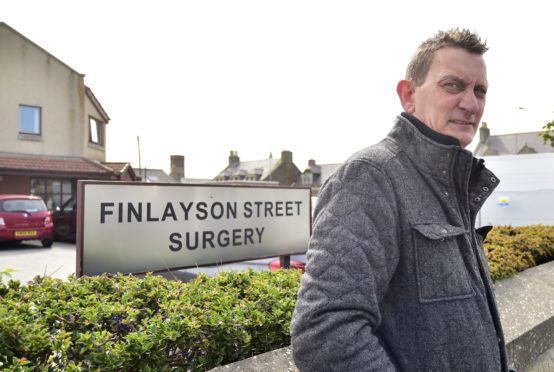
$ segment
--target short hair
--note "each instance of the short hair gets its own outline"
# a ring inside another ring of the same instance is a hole
[[[482,41],[479,35],[466,29],[461,29],[456,28],[445,31],[440,31],[434,36],[421,43],[415,53],[412,57],[407,67],[405,79],[414,82],[417,86],[421,85],[425,81],[433,59],[435,52],[444,47],[455,47],[462,48],[472,53],[483,55],[488,49],[486,41]]]

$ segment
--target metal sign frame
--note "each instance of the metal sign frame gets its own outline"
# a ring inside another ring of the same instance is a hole
[[[136,182],[96,181],[78,181],[77,200],[77,247],[76,276],[121,273],[136,274],[174,270],[231,263],[249,260],[306,253],[312,231],[311,196],[310,187],[288,187],[269,185],[232,185],[212,183],[197,184],[143,183]],[[228,231],[228,241],[236,243],[243,239],[242,244],[221,246],[213,233],[208,233],[202,250],[192,251],[187,240],[185,249],[181,232],[170,233],[165,249],[162,244],[146,247],[140,246],[176,227],[187,230],[186,237],[193,231],[198,245],[202,235],[195,230],[202,228],[225,229],[227,225],[238,227]],[[149,256],[154,261],[177,257],[176,265],[155,263],[148,267],[148,262],[136,263],[132,260],[150,260]],[[265,226],[256,229],[245,226],[255,222]],[[199,258],[189,261],[178,254],[187,254]],[[227,211],[227,217],[222,209],[225,205],[236,207]],[[253,249],[246,255],[243,245]],[[204,258],[202,251],[216,259]],[[165,204],[164,220],[160,216]],[[155,207],[158,214],[152,217]],[[104,272],[100,267],[110,268]],[[211,215],[207,205],[211,205]],[[192,214],[196,205],[196,215]],[[113,269],[121,266],[121,270]]]

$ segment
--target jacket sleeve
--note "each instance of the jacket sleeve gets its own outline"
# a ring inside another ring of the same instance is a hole
[[[381,321],[380,303],[387,291],[388,285],[396,269],[399,255],[398,242],[398,214],[391,183],[385,174],[368,163],[354,161],[345,165],[326,182],[320,192],[315,212],[313,231],[307,256],[307,268],[302,280],[291,328],[291,341],[294,360],[300,371],[382,371],[395,370],[394,364],[375,332]]]

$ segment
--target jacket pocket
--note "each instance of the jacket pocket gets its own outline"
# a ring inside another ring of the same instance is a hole
[[[461,299],[472,297],[476,294],[471,286],[466,268],[458,245],[467,231],[462,228],[446,224],[417,224],[412,226],[413,234],[419,299],[421,303]]]

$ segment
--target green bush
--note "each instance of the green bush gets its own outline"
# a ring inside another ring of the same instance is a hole
[[[504,226],[495,227],[489,234],[484,243],[484,247],[485,253],[488,259],[492,280],[500,280],[514,275],[526,269],[551,260],[554,256],[554,226],[535,225],[518,227]]]
[[[243,359],[290,344],[289,327],[301,273],[297,270],[281,271],[275,272],[245,272],[221,273],[213,279],[203,275],[189,283],[167,280],[159,276],[148,275],[143,279],[124,275],[75,278],[64,280],[38,277],[24,287],[14,280],[0,287],[0,369],[17,370],[147,370],[204,370]]]
[[[149,275],[142,279],[124,275],[70,278],[66,281],[38,277],[23,287],[15,280],[2,285],[2,277],[10,277],[11,270],[0,271],[0,369],[16,371],[25,370],[69,371],[86,370],[139,370],[149,371],[180,370],[203,371],[285,346],[290,344],[289,328],[301,276],[300,270],[283,270],[276,272],[224,272],[213,278],[202,275],[192,282],[171,281],[159,276]],[[493,280],[505,278],[534,265],[551,260],[554,256],[554,227],[537,225],[524,227],[503,226],[493,229],[489,234],[484,245]]]

